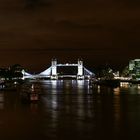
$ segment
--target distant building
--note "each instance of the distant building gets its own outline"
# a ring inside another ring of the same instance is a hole
[[[135,60],[130,60],[129,63],[129,75],[134,79],[140,80],[140,59],[133,59]]]

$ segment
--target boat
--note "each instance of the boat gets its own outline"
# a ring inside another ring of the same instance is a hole
[[[4,89],[5,87],[5,81],[1,80],[0,81],[0,89]]]
[[[96,80],[95,82],[95,80],[90,82],[89,86],[90,85],[91,86],[95,85],[106,86],[115,88],[120,86],[120,80],[118,79],[101,79],[103,80],[99,79],[101,80]]]
[[[20,93],[21,100],[24,102],[37,102],[39,100],[40,90],[39,88],[34,85],[36,84],[26,84],[22,86]]]

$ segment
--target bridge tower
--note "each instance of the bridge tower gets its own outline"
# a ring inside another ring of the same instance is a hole
[[[52,60],[51,64],[52,62],[51,70],[52,68],[51,73],[51,79],[55,79],[54,80],[58,79],[57,72],[57,60],[56,59],[52,59]]]
[[[77,78],[78,80],[83,79],[84,79],[83,70],[83,61],[79,59],[78,60],[78,69]]]

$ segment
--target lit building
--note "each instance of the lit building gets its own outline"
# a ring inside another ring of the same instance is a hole
[[[140,59],[133,59],[135,60],[130,60],[129,63],[129,75],[134,79],[140,80]]]

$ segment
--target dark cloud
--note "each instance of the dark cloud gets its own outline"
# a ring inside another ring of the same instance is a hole
[[[25,7],[31,9],[39,7],[50,6],[51,2],[50,0],[25,0]]]
[[[115,1],[119,3],[122,4],[120,3],[127,5],[125,6],[130,6],[130,7],[134,6],[135,7],[139,7],[140,3],[140,1],[138,0],[132,0],[134,1],[130,0],[117,0]]]
[[[86,62],[90,60],[90,63],[97,63],[109,60],[116,63],[117,59],[125,61],[129,58],[135,57],[139,57],[139,48],[140,42],[139,38],[140,30],[140,8],[139,1],[133,0],[134,1],[118,0],[72,0],[49,0],[0,0],[0,59],[5,61],[0,63],[8,63],[20,62],[23,64],[28,65],[32,64],[32,67],[36,67],[41,66],[45,63],[50,63],[50,59],[54,56],[61,60],[76,59],[80,56],[84,58]]]

